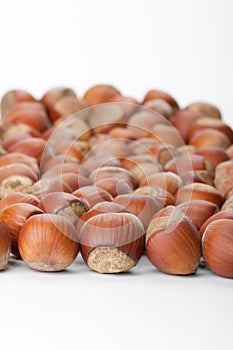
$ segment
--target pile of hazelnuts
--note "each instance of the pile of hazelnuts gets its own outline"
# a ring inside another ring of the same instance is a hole
[[[96,85],[87,90],[82,98],[78,97],[73,89],[61,87],[51,89],[39,100],[24,90],[11,90],[1,98],[0,153],[0,269],[6,269],[10,254],[23,261],[32,268],[39,271],[61,271],[68,267],[76,258],[80,250],[84,262],[92,270],[101,273],[118,273],[128,271],[136,265],[144,252],[151,263],[162,272],[177,275],[187,275],[195,273],[201,263],[220,276],[233,278],[233,131],[221,118],[221,113],[216,106],[203,102],[195,102],[181,109],[173,96],[159,90],[150,90],[140,102],[131,97],[125,96],[111,85]]]

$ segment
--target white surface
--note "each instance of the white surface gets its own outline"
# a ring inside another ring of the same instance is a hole
[[[51,86],[62,85],[72,86],[81,94],[90,86],[96,83],[111,83],[127,94],[141,99],[147,90],[154,87],[170,91],[182,105],[197,100],[205,100],[216,103],[223,111],[224,119],[233,125],[232,117],[233,47],[233,24],[232,20],[233,4],[232,0],[197,0],[193,1],[154,0],[82,1],[68,0],[44,1],[8,0],[0,2],[0,40],[1,44],[0,75],[0,90],[1,96],[6,90],[17,87],[28,90],[38,97]],[[144,258],[130,274],[109,276],[92,273],[80,262],[74,264],[66,272],[57,274],[46,274],[34,272],[21,263],[12,260],[8,270],[0,273],[1,316],[0,321],[0,349],[6,349],[110,349],[220,349],[227,350],[233,348],[232,330],[233,326],[233,281],[215,276],[206,270],[200,269],[196,276],[186,277],[173,277],[158,272]]]
[[[0,274],[2,300],[0,325],[1,333],[1,344],[9,344],[10,349],[77,349],[137,349],[218,349],[231,350],[233,345],[232,336],[232,280],[221,278],[210,273],[201,267],[195,276],[185,277],[170,276],[159,272],[143,257],[136,268],[127,274],[115,275],[102,275],[89,271],[79,258],[66,272],[58,273],[38,273],[24,267],[23,263],[12,260],[9,270]]]

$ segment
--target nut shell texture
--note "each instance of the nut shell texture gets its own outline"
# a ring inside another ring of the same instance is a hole
[[[54,214],[43,214],[41,215],[33,216],[24,225],[20,233],[18,245],[20,253],[24,261],[32,268],[39,271],[59,271],[63,270],[71,264],[75,259],[78,253],[77,235],[73,225],[72,225],[68,219]]]
[[[135,266],[142,254],[144,245],[144,229],[142,223],[135,215],[127,213],[108,213],[106,214],[100,214],[89,219],[82,227],[80,235],[81,252],[85,262],[93,270],[102,273],[112,273],[128,271],[131,267]]]
[[[213,272],[219,275],[224,277],[233,278],[233,220],[227,219],[222,219],[214,221],[208,225],[204,233],[202,241],[203,252],[203,256],[206,264]]]
[[[201,253],[200,240],[198,232],[190,222],[184,218],[177,222],[170,220],[170,217],[163,217],[156,220],[152,220],[151,224],[148,229],[146,235],[146,254],[151,263],[161,271],[169,274],[184,275],[195,273],[199,263]]]

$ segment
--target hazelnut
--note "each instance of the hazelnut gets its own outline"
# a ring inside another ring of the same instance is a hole
[[[124,125],[125,125],[126,121],[126,117],[124,112],[124,108],[125,107],[120,104],[116,103],[107,103],[109,104],[104,104],[96,106],[91,108],[90,114],[88,118],[88,124],[90,127],[93,133],[97,134],[98,133],[105,133],[109,132],[112,128],[117,127]]]
[[[0,270],[3,270],[7,268],[10,252],[11,242],[11,238],[9,233],[5,225],[1,222],[0,223]]]
[[[191,154],[195,154],[196,150],[196,147],[195,147],[191,145],[185,145],[180,147],[179,147],[176,149],[178,154],[176,155]]]
[[[164,144],[168,144],[173,146],[175,147],[179,147],[184,145],[184,142],[180,135],[176,129],[170,125],[159,124],[155,124],[157,125],[152,126],[150,137],[151,137],[160,143]]]
[[[0,167],[4,167],[8,165],[15,164],[15,163],[22,164],[29,166],[35,174],[39,174],[39,169],[37,161],[36,162],[35,158],[25,155],[21,153],[16,153],[12,152],[5,155],[0,158]]]
[[[91,173],[89,177],[90,181],[93,183],[97,182],[102,179],[109,178],[113,178],[121,180],[125,180],[130,183],[133,187],[134,188],[136,188],[138,184],[136,177],[129,171],[123,168],[116,167],[112,166],[105,166],[98,168]]]
[[[230,159],[232,159],[233,157],[233,145],[232,145],[228,147],[226,151]]]
[[[128,213],[108,213],[106,214],[100,214],[90,218],[82,227],[80,234],[80,245],[83,258],[88,267],[93,270],[100,273],[113,273],[126,272],[136,265],[142,254],[144,245],[144,229],[142,223],[135,215]]]
[[[147,92],[143,100],[143,103],[144,105],[147,101],[159,99],[159,100],[163,100],[166,102],[173,108],[174,112],[176,112],[179,108],[177,101],[170,95],[163,91],[157,90],[151,90]]]
[[[150,147],[159,145],[158,144],[162,145],[159,142],[149,137],[149,133],[147,137],[138,138],[136,141],[130,141],[128,142],[128,146],[132,152],[131,156],[137,156],[148,155],[148,154],[154,159],[158,158],[156,153],[155,152],[155,157],[153,152],[149,152]]]
[[[163,170],[162,169],[159,163],[156,164],[156,162],[153,163],[149,162],[145,162],[143,163],[137,164],[133,167],[130,170],[130,171],[134,176],[138,183],[139,182],[146,181],[147,177],[151,175],[159,172]]]
[[[72,224],[67,218],[53,214],[43,214],[34,216],[28,219],[22,228],[19,237],[19,250],[23,260],[32,268],[39,271],[59,271],[63,270],[71,264],[75,259],[78,253],[77,233]]]
[[[189,132],[192,126],[195,121],[202,117],[202,115],[196,112],[194,112],[190,110],[179,110],[174,116],[172,120],[172,124],[178,131],[184,142],[187,143],[189,138]]]
[[[66,133],[71,132],[69,133],[73,136],[74,140],[83,141],[88,141],[92,134],[92,132],[89,125],[88,125],[86,121],[79,118],[79,114],[76,115],[76,114],[71,117],[67,118],[61,118],[57,120],[54,124],[55,128],[56,128],[52,137],[59,139],[60,138],[59,134],[61,134],[64,136],[66,130]]]
[[[13,146],[20,141],[31,138],[31,136],[29,134],[25,133],[17,133],[19,134],[14,134],[6,139],[7,140],[3,141],[2,145],[7,152]]]
[[[233,132],[230,126],[229,126],[219,119],[210,118],[206,117],[201,117],[203,118],[199,118],[194,122],[189,131],[189,139],[192,138],[192,137],[197,131],[209,128],[223,132],[230,140],[232,143],[233,139]]]
[[[201,156],[194,154],[184,154],[175,157],[165,164],[164,169],[166,171],[172,172],[181,175],[189,171],[204,170],[208,172],[209,174],[213,175],[214,171],[212,165],[202,156]]]
[[[194,152],[198,155],[203,156],[215,169],[218,164],[223,162],[229,160],[229,157],[226,151],[226,150],[223,149],[218,147],[206,147],[208,148],[198,149]]]
[[[166,144],[162,144],[158,142],[156,142],[156,143],[148,147],[148,151],[145,153],[148,153],[153,156],[156,157],[160,164],[164,167],[166,163],[175,157],[179,155],[178,149],[176,148],[172,145]]]
[[[110,178],[107,177],[96,182],[96,186],[105,190],[109,193],[110,193],[113,198],[119,195],[128,194],[132,193],[133,191],[133,187],[130,182],[124,179],[119,179],[110,177]]]
[[[37,206],[39,202],[38,198],[32,195],[20,192],[15,192],[11,194],[0,200],[0,212],[9,207],[10,205],[20,203],[25,203],[30,204],[34,206]]]
[[[67,162],[68,163],[63,162],[62,163],[54,166],[52,166],[46,171],[42,174],[41,178],[53,178],[59,175],[63,175],[67,173],[72,173],[78,175],[82,175],[86,177],[90,176],[89,175],[89,171],[81,165],[77,163]],[[63,156],[62,159],[63,160],[64,160]]]
[[[71,116],[83,109],[87,107],[87,105],[83,100],[79,100],[77,97],[71,96],[66,96],[57,100],[49,110],[50,114],[50,118],[53,123],[58,119],[62,118],[66,118]]]
[[[4,121],[5,125],[18,124],[24,124],[28,125],[34,129],[38,130],[41,134],[43,132],[50,127],[50,122],[46,112],[44,109],[33,108],[29,107],[20,107],[20,108],[13,110],[8,114],[4,117]]]
[[[232,175],[233,169],[233,162],[232,160],[228,160],[230,161],[223,162],[217,165],[215,172],[215,177],[214,182],[217,189],[223,197],[227,195],[228,191],[233,187],[233,179]]]
[[[133,132],[136,138],[145,138],[149,136],[152,130],[152,127],[156,125],[157,124],[164,124],[169,125],[169,122],[163,116],[158,113],[154,111],[144,109],[139,111],[138,111],[131,116],[128,121],[126,128],[132,132]]]
[[[57,87],[51,89],[44,94],[41,99],[42,104],[46,107],[49,112],[53,109],[54,104],[59,100],[65,97],[75,97],[76,99],[76,94],[73,89],[65,87]]]
[[[213,184],[213,177],[208,171],[204,170],[190,170],[192,171],[188,171],[181,175],[181,179],[182,179],[184,185],[186,185],[192,183],[202,183],[207,184],[212,186]]]
[[[95,105],[104,103],[108,102],[117,95],[120,95],[120,93],[117,89],[110,85],[97,85],[88,89],[84,95],[83,99],[85,100],[88,105]]]
[[[28,193],[33,195],[40,199],[42,195],[55,192],[64,192],[71,193],[71,188],[62,182],[60,177],[56,177],[51,179],[49,178],[45,178],[41,179],[34,183],[31,187],[27,188]]]
[[[112,166],[121,167],[121,162],[116,157],[106,154],[99,154],[91,156],[87,156],[83,159],[82,164],[82,166],[90,172],[91,172],[103,166]]]
[[[107,201],[112,201],[113,198],[112,197],[108,192],[101,188],[99,188],[96,186],[85,186],[73,192],[73,195],[79,198],[86,200],[90,207],[92,207],[96,204],[100,202]]]
[[[157,159],[153,155],[143,154],[139,154],[135,155],[129,156],[125,158],[121,158],[120,160],[122,167],[128,170],[132,170],[135,166],[145,163],[149,163],[154,165],[157,166],[157,170],[161,169],[161,167]]]
[[[2,138],[3,141],[14,135],[16,135],[20,133],[25,133],[33,137],[40,137],[40,132],[34,128],[28,125],[19,123],[20,124],[11,124],[6,126],[6,125],[3,126],[2,135],[1,134]]]
[[[182,203],[177,206],[177,208],[183,212],[192,222],[197,227],[198,231],[204,223],[208,219],[216,213],[218,212],[218,208],[217,205],[211,202],[203,200],[193,200],[191,201]]]
[[[124,195],[120,195],[115,198],[114,197],[113,203],[116,203],[122,205],[125,209],[126,211],[131,213],[137,216],[142,222],[145,229],[147,228],[152,217],[152,216],[162,208],[162,206],[161,202],[160,202],[154,198],[147,195],[126,194]]]
[[[219,109],[215,106],[209,103],[203,102],[196,102],[191,104],[186,107],[187,110],[192,111],[196,113],[199,113],[206,117],[212,118],[221,119],[221,113]]]
[[[135,140],[135,136],[133,132],[131,130],[127,129],[124,127],[115,127],[111,129],[108,134],[113,138],[117,138],[128,139]]]
[[[153,186],[162,188],[166,190],[168,192],[173,195],[175,195],[179,188],[182,187],[183,183],[180,177],[176,174],[172,172],[159,172],[148,176],[147,179],[142,181],[139,186],[142,187],[147,185],[153,187]]]
[[[221,209],[223,211],[229,210],[233,210],[233,196],[230,196],[224,203]]]
[[[206,200],[215,204],[220,208],[222,204],[223,200],[223,199],[220,193],[212,186],[206,184],[198,183],[193,183],[186,185],[178,190],[176,197],[177,201],[177,204],[190,201],[193,200]]]
[[[120,139],[106,139],[108,140],[103,140],[94,145],[89,153],[88,157],[100,155],[106,155],[117,158],[122,158],[127,157],[131,155],[133,155],[133,150],[130,149],[128,144],[126,140]],[[90,146],[90,141],[89,144]]]
[[[2,97],[1,102],[1,114],[3,118],[4,118],[6,114],[8,114],[13,107],[21,102],[26,101],[35,101],[35,99],[32,95],[25,91],[21,90],[12,90],[10,91],[9,91]]]
[[[175,203],[175,199],[173,195],[164,189],[157,186],[144,186],[137,188],[134,192],[134,194],[147,195],[148,195],[154,198],[159,201],[162,205],[163,206],[174,205]]]
[[[151,263],[161,271],[169,274],[182,275],[192,274],[196,271],[200,260],[201,250],[199,233],[189,220],[181,216],[179,220],[173,216],[164,216],[152,220],[146,232],[146,254]]]
[[[204,233],[202,240],[203,255],[206,265],[215,273],[223,277],[233,278],[233,221],[228,219],[221,219],[212,222],[208,225]]]
[[[37,206],[42,210],[47,213],[51,213],[63,216],[69,219],[72,223],[76,224],[77,220],[90,209],[87,204],[84,200],[80,199],[69,193],[59,192],[50,193],[45,195],[41,197],[40,201]]]
[[[112,139],[108,134],[104,133],[100,134],[96,134],[92,136],[91,137],[88,141],[89,144],[92,148],[108,140],[112,140]]]
[[[0,168],[0,198],[3,198],[14,192],[27,192],[32,185],[36,180],[37,179],[37,175],[27,166],[23,164],[13,164]]]
[[[0,222],[4,223],[6,226],[11,236],[12,240],[12,245],[11,250],[13,254],[17,257],[20,257],[18,249],[18,239],[20,231],[22,227],[29,217],[30,217],[37,214],[41,214],[44,212],[37,207],[33,205],[25,203],[17,203],[11,205],[0,212]]]
[[[162,217],[172,217],[172,220],[176,220],[178,221],[185,217],[185,214],[179,209],[173,205],[168,205],[160,210],[152,216],[150,223],[155,219]]]
[[[224,149],[228,148],[231,144],[231,142],[228,136],[222,132],[214,129],[208,128],[207,128],[196,131],[189,141],[190,145],[192,145],[198,148],[215,147],[219,147]]]
[[[14,152],[22,153],[31,157],[33,157],[39,162],[41,158],[43,152],[46,146],[46,141],[41,138],[34,137],[29,139],[23,140],[12,146],[12,147],[7,151],[16,153]]]
[[[203,224],[200,229],[200,233],[201,237],[202,237],[207,227],[211,222],[216,221],[222,219],[228,219],[233,220],[233,211],[231,210],[224,210],[220,211],[208,218]]]
[[[63,167],[65,163],[70,163],[75,166],[77,164],[79,164],[79,161],[76,159],[72,157],[67,156],[63,154],[59,155],[57,155],[53,157],[49,157],[48,159],[44,159],[44,157],[42,157],[42,160],[40,164],[40,170],[41,170],[43,174],[47,171],[56,166],[58,166]]]
[[[116,203],[105,201],[104,202],[100,202],[96,204],[88,211],[81,216],[77,223],[76,228],[78,233],[80,233],[82,227],[87,220],[94,216],[105,213],[117,213],[126,212],[125,208],[121,205]]]
[[[174,110],[170,104],[164,100],[159,98],[157,99],[150,100],[144,103],[144,106],[159,113],[164,116],[167,120],[171,119],[174,113]]]

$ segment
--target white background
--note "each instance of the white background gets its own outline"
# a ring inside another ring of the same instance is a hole
[[[172,93],[183,107],[191,101],[204,100],[215,103],[221,108],[225,120],[232,124],[233,58],[233,2],[229,0],[141,0],[120,0],[116,1],[106,0],[7,1],[0,0],[0,90],[1,96],[7,89],[20,88],[28,90],[39,98],[46,89],[58,85],[75,87],[80,97],[90,85],[97,83],[111,83],[124,93],[140,100],[149,88],[159,88]],[[220,349],[227,350],[233,348],[233,297],[232,280],[218,277],[201,268],[195,277],[174,277],[159,273],[144,258],[130,274],[111,276],[99,275],[87,270],[79,258],[65,273],[51,274],[37,273],[25,267],[23,263],[12,260],[8,270],[0,274],[0,294],[1,298],[0,321],[0,349],[6,349],[122,349]]]

